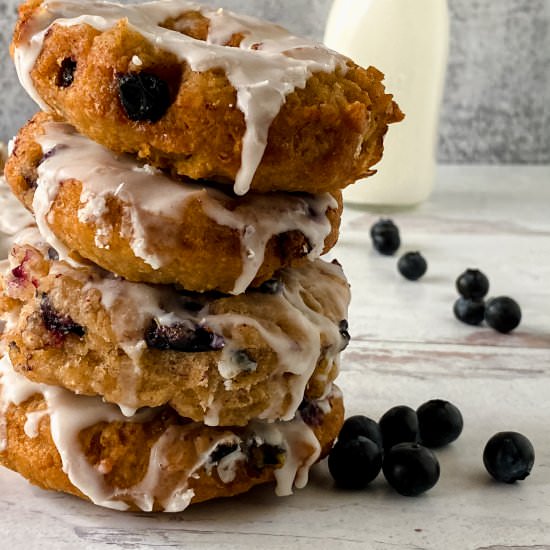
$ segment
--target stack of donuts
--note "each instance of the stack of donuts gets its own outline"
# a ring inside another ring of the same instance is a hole
[[[309,468],[329,451],[343,420],[343,398],[334,383],[341,353],[349,341],[347,314],[350,292],[340,264],[319,259],[337,242],[342,205],[341,188],[375,171],[387,126],[403,116],[381,83],[383,75],[374,68],[363,69],[341,55],[262,21],[180,0],[127,5],[69,0],[32,0],[21,7],[11,50],[21,84],[42,110],[22,128],[11,145],[4,173],[12,192],[33,215],[35,223],[16,234],[2,277],[3,357],[0,362],[0,462],[43,488],[68,492],[114,509],[181,511],[191,503],[244,492],[256,484],[274,481],[280,496],[306,484]]]

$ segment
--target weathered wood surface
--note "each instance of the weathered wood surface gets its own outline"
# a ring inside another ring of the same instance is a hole
[[[418,405],[431,398],[447,398],[461,407],[465,420],[465,430],[459,441],[438,453],[442,469],[441,482],[429,493],[413,500],[393,494],[380,477],[364,492],[335,491],[323,463],[314,470],[308,487],[289,498],[277,499],[270,488],[261,488],[239,498],[199,505],[179,515],[125,514],[104,510],[67,496],[39,491],[6,470],[0,470],[0,545],[15,550],[130,549],[213,548],[309,548],[535,550],[550,550],[550,253],[550,167],[442,167],[433,200],[417,209],[389,213],[401,228],[403,251],[419,249],[430,263],[427,277],[415,284],[402,279],[396,271],[396,260],[372,253],[368,229],[381,214],[347,207],[340,244],[334,254],[344,265],[354,288],[350,322],[353,340],[344,358],[340,384],[345,392],[348,414],[363,413],[376,418],[394,404]],[[490,296],[511,295],[522,305],[524,320],[512,335],[500,335],[487,328],[462,326],[452,316],[455,277],[468,266],[483,269],[491,280]],[[503,430],[518,430],[532,439],[538,457],[531,477],[513,487],[492,482],[484,470],[481,457],[484,444],[493,433]]]

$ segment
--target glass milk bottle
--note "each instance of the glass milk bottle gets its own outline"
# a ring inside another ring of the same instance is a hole
[[[384,158],[375,167],[377,174],[348,187],[344,194],[346,201],[354,203],[380,205],[415,205],[426,199],[432,190],[435,174],[439,111],[443,90],[448,48],[449,22],[447,0],[335,0],[329,16],[325,36],[327,46],[348,56],[362,66],[373,65],[384,73],[387,91],[391,92],[407,117],[402,122],[391,126],[385,139]]]

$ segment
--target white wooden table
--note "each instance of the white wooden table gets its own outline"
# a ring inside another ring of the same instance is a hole
[[[396,270],[397,257],[381,257],[370,248],[369,227],[381,214],[348,207],[335,255],[345,267],[353,288],[350,324],[353,339],[344,358],[340,384],[345,392],[348,414],[362,413],[377,418],[392,405],[408,404],[414,407],[431,398],[448,398],[461,408],[466,427],[459,441],[438,453],[442,470],[441,480],[432,491],[418,498],[404,498],[392,492],[381,476],[365,492],[336,491],[323,463],[313,471],[309,487],[285,499],[275,497],[271,488],[260,488],[239,498],[197,505],[178,515],[124,514],[98,508],[74,498],[34,489],[14,474],[0,469],[0,548],[13,550],[120,549],[343,548],[387,549],[550,549],[550,167],[441,167],[434,197],[418,209],[389,213],[402,230],[402,250],[421,250],[429,262],[429,272],[416,284],[402,279]],[[485,327],[468,327],[453,319],[454,279],[467,267],[481,268],[491,279],[490,295],[512,295],[521,305],[524,317],[521,326],[511,335],[501,335]],[[517,430],[530,437],[536,449],[536,463],[530,478],[513,486],[494,483],[483,468],[481,454],[489,436],[500,430]]]

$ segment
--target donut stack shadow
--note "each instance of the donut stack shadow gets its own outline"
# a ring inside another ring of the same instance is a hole
[[[144,35],[120,25],[100,32],[89,21],[56,25],[53,15],[34,64],[22,63],[30,38],[21,30],[35,15],[36,1],[23,9],[13,42],[20,80],[47,111],[38,113],[18,132],[4,171],[13,194],[33,215],[36,224],[17,233],[2,275],[3,357],[0,362],[0,462],[41,487],[67,492],[117,510],[180,511],[192,503],[241,493],[258,484],[274,481],[279,496],[305,485],[311,465],[327,454],[343,422],[343,397],[335,384],[341,353],[349,342],[347,315],[350,290],[340,264],[319,259],[337,242],[342,205],[340,188],[350,182],[355,169],[345,172],[339,186],[318,169],[302,183],[284,184],[296,159],[281,158],[281,183],[268,167],[270,151],[288,149],[289,137],[275,131],[268,134],[252,119],[233,137],[231,125],[223,130],[235,142],[219,145],[224,151],[210,150],[209,133],[219,131],[206,124],[199,134],[203,149],[169,155],[154,144],[124,147],[123,140],[110,140],[118,125],[131,134],[130,143],[151,132],[163,133],[164,118],[184,132],[188,124],[176,108],[183,99],[203,105],[208,89],[168,91],[172,86]],[[103,98],[83,72],[94,65],[94,41],[75,49],[76,26],[84,36],[92,30],[108,47],[113,34],[124,32],[133,38],[131,55],[117,54],[116,70],[111,70],[113,98]],[[378,159],[386,126],[403,116],[380,84],[381,74],[371,73],[383,93],[350,101],[356,110],[369,105],[368,125],[335,120],[338,133],[372,135],[371,163]],[[229,178],[209,163],[205,173],[187,161],[193,156],[223,154],[226,148],[240,150],[239,169]],[[109,101],[100,124],[85,123],[69,99],[74,88],[85,104],[91,96],[96,104]],[[224,13],[235,39],[270,31]],[[307,132],[323,137],[326,120],[310,111],[330,108],[319,100],[308,106]],[[205,41],[186,28],[187,11],[178,28],[190,49]],[[261,147],[258,163],[247,166],[253,149],[246,137],[252,129]],[[196,10],[190,21],[206,20],[214,33],[214,11]],[[121,19],[135,17],[140,8],[117,8]],[[314,162],[335,165],[325,152]],[[233,102],[242,90],[231,81]],[[337,70],[312,79],[333,78]],[[352,63],[331,53],[338,63]],[[310,154],[303,153],[303,163],[311,162]],[[247,56],[258,47],[243,48]],[[353,159],[361,154],[356,143]]]

